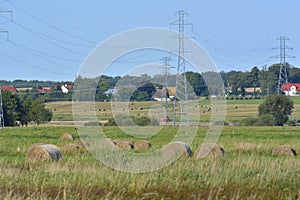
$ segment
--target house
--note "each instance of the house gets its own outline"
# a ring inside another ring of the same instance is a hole
[[[167,87],[168,92],[170,100],[171,99],[173,99],[175,97],[176,93],[176,87]]]
[[[164,103],[167,99],[167,101],[171,101],[171,98],[169,97],[169,93],[166,94],[166,90],[164,89],[157,89],[155,93],[152,98],[157,101],[164,101]]]
[[[245,92],[248,93],[252,93],[256,92],[257,93],[261,93],[261,88],[259,87],[253,88],[255,87],[251,87],[249,88],[245,88]]]
[[[1,86],[1,91],[9,91],[13,93],[17,93],[19,91],[13,86]]]
[[[49,88],[39,88],[35,90],[38,90],[36,91],[43,94],[47,92],[50,92],[52,90]]]
[[[73,85],[70,85],[66,84],[61,86],[61,91],[65,94],[66,94],[71,90],[73,89]]]
[[[112,89],[109,89],[103,93],[108,96],[110,94],[114,95],[115,94],[117,93],[117,89],[116,88]]]
[[[282,84],[281,86],[281,90],[286,94],[284,95],[291,96],[300,96],[300,83],[289,83],[287,84]]]

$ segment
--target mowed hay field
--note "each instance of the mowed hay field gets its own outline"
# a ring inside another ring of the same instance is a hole
[[[226,100],[226,117],[225,121],[228,123],[235,123],[239,121],[248,117],[257,117],[258,113],[258,108],[260,104],[265,100],[263,99],[253,99],[249,100]],[[46,104],[46,108],[53,112],[53,121],[73,121],[72,112],[72,102],[51,102]],[[133,116],[149,116],[149,110],[155,106],[164,105],[163,103],[154,101],[147,102],[132,102],[127,104],[130,108],[130,114]],[[95,110],[99,120],[107,120],[112,117],[112,102],[91,102],[91,105],[95,106]],[[211,108],[211,100],[199,100],[201,101],[191,103],[191,105],[196,105],[198,102],[198,107],[200,114],[200,119],[195,119],[191,118],[192,121],[210,122],[211,118],[211,111],[208,110]],[[300,119],[300,98],[295,97],[291,99],[294,101],[293,119]],[[169,107],[169,112],[172,117],[173,112],[172,110],[173,104],[171,101]],[[163,114],[163,107],[160,113],[156,113],[158,118]],[[90,111],[83,108],[82,109],[83,116],[84,113]],[[190,109],[192,113],[196,111],[192,107]]]
[[[276,146],[289,145],[300,153],[300,127],[257,127],[225,126],[217,144],[225,149],[225,156],[217,159],[195,159],[194,155],[190,158],[182,158],[169,166],[157,171],[149,173],[137,174],[120,172],[107,167],[97,160],[84,148],[74,152],[63,153],[64,160],[59,162],[30,164],[26,162],[26,154],[30,146],[35,143],[48,144],[54,144],[60,148],[67,144],[74,144],[80,140],[73,126],[50,126],[45,125],[38,127],[30,127],[24,128],[20,127],[6,128],[0,132],[0,199],[300,199],[300,156],[272,156],[272,151]],[[165,127],[160,133],[148,139],[152,145],[152,151],[160,148],[167,144],[177,131],[178,127]],[[116,127],[104,127],[104,131],[107,137],[118,140],[127,138],[135,143],[140,139],[129,137]],[[202,142],[206,134],[207,128],[200,126],[196,137],[190,147],[193,153]],[[76,138],[72,141],[60,140],[60,136],[64,133],[72,133]],[[139,153],[139,151],[132,149],[131,152]]]

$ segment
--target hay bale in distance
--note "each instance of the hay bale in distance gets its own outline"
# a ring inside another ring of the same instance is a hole
[[[195,157],[196,159],[207,158],[219,158],[224,156],[225,154],[225,152],[223,148],[215,144],[201,144],[196,151]]]
[[[134,146],[132,142],[128,140],[121,140],[116,142],[116,146],[124,150],[129,150],[134,149]]]
[[[63,155],[61,153],[58,147],[52,144],[34,144],[32,145],[31,145],[28,151],[26,158],[26,162],[30,163],[49,162],[54,162],[63,159]]]
[[[134,149],[138,150],[142,150],[149,149],[153,146],[152,145],[149,141],[145,140],[141,140],[137,141],[134,145]]]
[[[118,140],[115,140],[111,138],[107,138],[106,140],[107,140],[115,145],[117,144]]]
[[[66,144],[66,145],[60,148],[61,152],[66,153],[74,153],[80,151],[80,147],[78,145],[74,144]]]
[[[244,143],[240,143],[238,146],[238,149],[241,150],[254,150],[256,147],[256,145],[248,142],[242,142]]]
[[[73,135],[69,133],[63,133],[65,134],[61,135],[60,140],[66,140],[71,141],[75,139]]]
[[[89,143],[85,141],[80,140],[75,143],[75,144],[81,148],[84,147],[88,147],[91,145]]]
[[[168,157],[172,158],[177,157],[182,157],[187,158],[192,156],[192,152],[189,146],[183,142],[179,141],[177,142],[173,142],[167,145],[163,150],[163,157]]]
[[[287,145],[281,145],[283,146],[279,146],[273,149],[272,154],[272,156],[280,156],[284,155],[295,156],[297,155],[296,151],[291,147]]]

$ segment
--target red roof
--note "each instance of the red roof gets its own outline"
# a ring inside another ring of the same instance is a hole
[[[67,85],[65,86],[68,90],[72,90],[73,89],[73,85]]]
[[[39,88],[41,89],[37,89],[37,92],[42,93],[48,92],[52,91],[48,88]]]
[[[9,91],[13,93],[14,93],[18,92],[16,88],[13,86],[1,86],[1,90],[5,91]]]
[[[300,83],[290,83],[286,84],[283,84],[281,85],[281,89],[284,91],[290,91],[291,87],[294,86],[296,87],[296,91],[300,91]]]

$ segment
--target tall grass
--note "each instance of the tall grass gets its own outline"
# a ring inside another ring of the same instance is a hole
[[[33,143],[51,143],[61,146],[69,142],[59,140],[60,135],[65,132],[76,134],[74,127],[45,127],[11,128],[6,128],[0,135],[0,199],[127,199],[299,199],[300,187],[300,156],[292,157],[287,156],[277,157],[271,156],[272,149],[279,145],[288,144],[295,148],[300,153],[300,145],[299,141],[300,131],[299,127],[225,127],[218,144],[226,150],[226,156],[220,159],[210,159],[196,160],[192,158],[187,159],[183,158],[167,167],[155,172],[141,174],[123,173],[112,169],[99,162],[86,150],[76,154],[72,153],[64,154],[65,162],[30,165],[25,163],[25,157],[29,146]],[[171,137],[177,131],[176,127],[166,127],[158,134],[149,139],[155,150],[167,144]],[[120,139],[129,137],[116,127],[105,127],[105,132],[108,137]],[[200,127],[197,135],[191,146],[193,152],[201,143],[206,133],[207,127]],[[254,150],[239,150],[238,145],[242,142],[249,142],[257,145]]]

